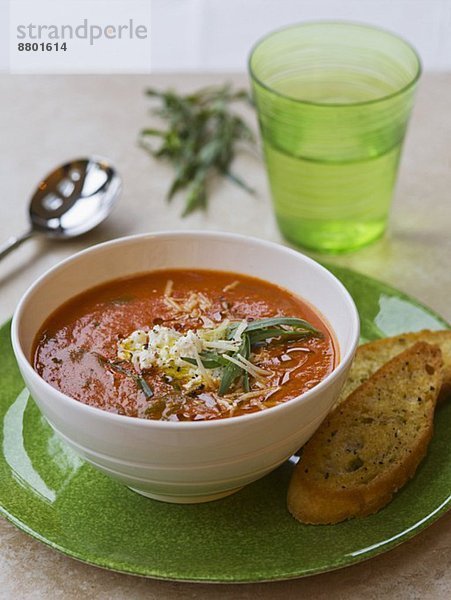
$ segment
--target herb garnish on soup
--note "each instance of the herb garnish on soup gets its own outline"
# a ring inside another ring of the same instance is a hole
[[[105,283],[74,298],[55,311],[44,324],[35,342],[34,365],[39,374],[49,383],[64,393],[82,402],[112,412],[135,417],[172,421],[205,420],[236,416],[266,409],[291,399],[319,383],[334,368],[336,359],[332,335],[318,313],[297,296],[268,282],[244,275],[224,272],[179,269],[157,271]]]

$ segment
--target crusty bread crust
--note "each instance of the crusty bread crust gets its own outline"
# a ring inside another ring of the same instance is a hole
[[[344,400],[360,385],[387,362],[406,349],[419,341],[423,341],[440,347],[444,364],[442,388],[439,399],[443,399],[451,393],[451,330],[443,330],[437,331],[424,330],[417,332],[407,333],[392,337],[376,340],[362,345],[358,348],[346,382],[340,395],[338,402]]]
[[[320,524],[336,523],[357,516],[364,516],[376,512],[390,501],[394,493],[412,477],[425,454],[432,435],[434,411],[443,376],[443,365],[440,348],[423,342],[418,342],[388,362],[361,385],[333,411],[303,448],[301,458],[293,473],[288,492],[288,508],[294,517],[305,523]]]

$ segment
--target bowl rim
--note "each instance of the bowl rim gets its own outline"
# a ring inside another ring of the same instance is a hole
[[[156,232],[129,235],[93,245],[70,256],[48,269],[31,284],[23,294],[14,312],[11,325],[11,337],[13,350],[20,367],[31,378],[43,385],[49,394],[56,396],[61,402],[86,413],[108,421],[126,424],[128,423],[138,427],[155,427],[178,431],[186,429],[198,430],[219,427],[229,427],[236,424],[267,419],[294,405],[303,403],[313,396],[317,395],[342,373],[352,359],[359,342],[360,324],[357,308],[350,294],[340,280],[318,262],[302,253],[279,243],[241,234],[218,231],[207,231],[193,230],[187,231],[165,230]],[[218,240],[244,243],[284,252],[305,262],[334,282],[349,307],[352,320],[350,324],[351,343],[346,352],[340,356],[340,362],[329,374],[314,387],[285,402],[265,410],[229,418],[200,421],[183,421],[177,422],[146,419],[109,412],[97,407],[85,404],[62,392],[45,381],[33,367],[23,351],[19,337],[20,320],[29,297],[44,284],[48,277],[69,264],[75,263],[82,257],[110,247],[131,244],[145,239],[154,240],[169,238],[185,239],[193,238],[216,241]]]

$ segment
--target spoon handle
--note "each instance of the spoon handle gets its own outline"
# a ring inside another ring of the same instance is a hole
[[[31,229],[21,235],[17,236],[12,236],[2,244],[0,246],[0,260],[9,254],[13,250],[19,246],[25,241],[31,237],[35,232]]]

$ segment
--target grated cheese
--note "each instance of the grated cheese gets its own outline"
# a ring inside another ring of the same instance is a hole
[[[246,371],[253,377],[257,379],[261,378],[261,374],[254,369],[254,365],[248,361],[238,354],[237,357],[231,356],[224,354],[223,356],[224,358],[240,367],[242,369]],[[264,371],[265,374],[270,374],[270,372]],[[259,370],[263,371],[262,369]]]
[[[239,343],[228,340],[219,340],[215,341],[206,341],[204,346],[208,349],[216,349],[224,351],[235,351],[239,348]]]
[[[172,297],[164,297],[163,301],[168,307],[173,309],[177,312],[183,312],[181,307],[180,306]]]
[[[199,303],[201,306],[201,308],[210,308],[212,307],[212,303],[210,299],[205,296],[202,292],[200,292],[197,294],[199,299]]]
[[[166,284],[164,292],[164,296],[167,298],[171,297],[173,289],[173,282],[172,280],[168,280]]]
[[[227,354],[237,352],[242,344],[243,338],[248,322],[244,319],[235,326],[233,339],[229,339],[229,320],[225,320],[216,325],[211,319],[203,317],[204,328],[190,329],[183,333],[173,328],[162,325],[155,325],[152,329],[146,330],[139,329],[134,331],[127,337],[117,343],[117,357],[132,364],[136,372],[140,373],[145,369],[156,368],[180,383],[185,391],[197,390],[202,386],[211,391],[218,391],[224,367],[206,368],[202,361],[201,353],[206,351],[215,352],[230,362],[235,364],[252,376],[255,384],[260,389],[246,394],[239,393],[238,398],[234,394],[227,397],[231,399],[236,398],[234,402],[224,399],[218,402],[221,407],[230,407],[245,398],[253,399],[262,396],[271,388],[265,387],[264,379],[273,373],[257,366],[240,354]],[[187,308],[193,312],[197,303],[207,300],[201,293],[191,293],[187,301],[183,303],[172,298],[173,281],[168,280],[165,289],[164,302],[175,310],[183,312]]]
[[[199,371],[203,379],[207,385],[209,387],[213,387],[214,383],[213,380],[208,373],[208,372],[204,366],[199,355],[196,345],[193,345],[193,351],[197,365]]]
[[[238,358],[246,365],[250,368],[256,373],[260,375],[267,376],[271,374],[271,372],[267,370],[261,368],[256,365],[255,365],[249,361],[240,354],[238,354]]]
[[[205,328],[208,328],[213,329],[216,325],[213,320],[208,317],[200,315],[202,316],[200,317]]]
[[[241,340],[242,335],[247,327],[248,323],[246,320],[242,320],[242,321],[239,326],[238,326],[233,338],[235,340]]]
[[[228,332],[228,320],[215,327],[203,329],[189,330],[184,333],[163,325],[156,325],[148,331],[138,330],[133,332],[126,338],[118,342],[117,349],[117,355],[119,359],[131,362],[137,372],[150,368],[155,367],[175,379],[180,380],[187,391],[195,390],[202,385],[210,389],[216,389],[219,384],[222,368],[208,369],[203,365],[200,355],[201,351],[213,350],[221,354],[231,351],[236,352],[241,342],[237,341],[224,339]],[[195,365],[185,360],[186,357],[196,361]],[[164,298],[169,302],[173,302],[173,298]]]
[[[225,286],[222,291],[225,292],[226,292],[230,291],[234,289],[239,285],[239,281],[237,280],[236,280],[231,283]]]
[[[268,387],[270,388],[265,388],[258,390],[244,393],[240,394],[236,400],[236,402],[240,402],[246,400],[255,398],[268,394],[271,392],[279,391],[280,387]]]

